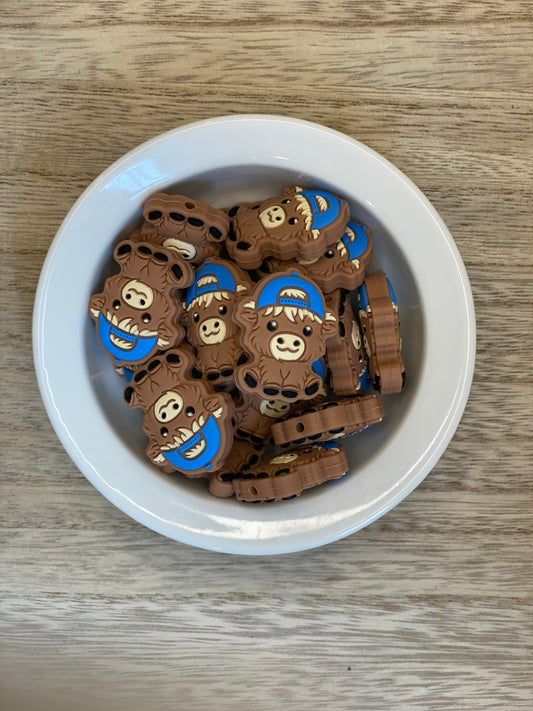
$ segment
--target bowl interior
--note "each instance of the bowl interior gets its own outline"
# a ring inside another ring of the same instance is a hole
[[[402,353],[406,367],[407,377],[405,389],[398,395],[382,397],[386,415],[381,423],[362,432],[343,439],[351,469],[350,477],[357,476],[360,462],[369,463],[386,443],[408,412],[420,383],[420,374],[423,370],[425,327],[420,295],[406,255],[395,238],[369,209],[345,192],[342,185],[326,184],[316,176],[283,169],[263,166],[245,165],[205,172],[184,182],[165,185],[157,189],[183,194],[206,201],[216,207],[228,207],[240,201],[253,201],[276,195],[286,186],[295,184],[333,190],[349,200],[352,218],[369,225],[373,237],[374,258],[370,269],[383,268],[393,284],[399,304],[403,345]],[[125,381],[116,375],[109,359],[101,350],[96,338],[93,322],[87,317],[83,332],[86,364],[102,416],[106,419],[114,435],[135,454],[148,487],[150,478],[159,478],[164,485],[177,490],[185,490],[201,504],[202,499],[213,499],[208,493],[206,480],[190,480],[179,475],[173,476],[164,475],[148,461],[145,454],[146,440],[141,428],[142,412],[125,407],[122,397]],[[113,246],[141,224],[142,218],[142,204],[130,214],[124,216],[124,227],[103,252],[103,260],[97,272],[92,275],[92,291],[97,291],[107,276],[116,272],[117,268],[111,256]],[[323,498],[329,488],[343,487],[344,479],[305,492],[305,500]],[[219,505],[239,516],[246,505],[232,500],[220,500]],[[270,505],[277,508],[301,506],[302,499]],[[266,515],[266,507],[261,507]]]

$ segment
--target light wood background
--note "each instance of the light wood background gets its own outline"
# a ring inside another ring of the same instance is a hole
[[[186,710],[358,709],[365,710],[533,709],[533,617],[531,413],[532,148],[533,7],[530,1],[384,0],[362,3],[341,0],[292,2],[127,0],[2,0],[0,11],[0,202],[2,310],[1,547],[0,707],[7,710],[73,709]],[[185,122],[218,115],[254,112],[279,113],[324,123],[361,140],[391,160],[427,194],[451,230],[470,274],[477,312],[478,355],[471,397],[454,440],[428,479],[397,508],[361,532],[319,550],[263,559],[225,556],[176,544],[138,525],[108,503],[75,468],[57,440],[41,403],[31,362],[31,314],[35,288],[45,254],[62,219],[82,190],[111,162],[146,139]]]

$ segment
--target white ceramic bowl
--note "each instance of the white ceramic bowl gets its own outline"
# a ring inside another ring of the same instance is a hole
[[[450,234],[429,201],[402,173],[377,153],[345,135],[312,123],[278,116],[244,115],[218,118],[183,126],[150,140],[116,162],[89,186],[67,215],[52,244],[42,271],[35,303],[33,329],[35,365],[41,392],[49,417],[63,445],[80,470],[113,504],[141,523],[173,539],[204,548],[240,554],[275,554],[315,547],[350,534],[389,511],[423,480],[446,448],[462,416],[472,380],[475,349],[475,322],[472,296],[464,266]],[[392,281],[399,303],[407,380],[403,393],[383,398],[386,415],[383,423],[344,440],[352,471],[342,479],[306,492],[299,498],[275,504],[255,506],[210,496],[203,481],[162,475],[146,458],[140,411],[130,411],[122,401],[123,380],[116,376],[109,360],[100,349],[87,308],[90,296],[113,269],[112,246],[139,222],[144,200],[155,191],[175,190],[220,207],[277,194],[282,186],[296,184],[328,188],[348,198],[354,219],[370,224],[376,248],[372,268],[383,267]]]

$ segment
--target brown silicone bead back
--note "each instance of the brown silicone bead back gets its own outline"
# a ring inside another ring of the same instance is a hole
[[[361,384],[360,379],[366,368],[367,362],[358,321],[353,311],[349,294],[343,291],[338,290],[326,296],[327,307],[338,317],[338,332],[326,342],[326,356],[330,371],[330,382],[334,391],[338,396],[347,397],[361,393]]]
[[[271,457],[264,462],[245,469],[232,480],[236,498],[241,501],[266,503],[299,496],[304,490],[315,487],[327,481],[340,478],[348,471],[349,467],[343,446],[336,442],[335,448],[327,449],[317,445],[295,450]]]
[[[300,445],[306,443],[327,441],[358,432],[373,424],[380,422],[384,415],[383,407],[378,397],[374,395],[370,395],[326,403],[312,408],[304,408],[300,412],[292,413],[287,420],[275,423],[271,430],[273,442],[284,447],[292,445]]]
[[[366,310],[359,308],[359,320],[368,357],[370,376],[375,388],[382,394],[398,393],[402,390],[405,379],[405,370],[401,354],[401,340],[398,307],[392,302],[384,272],[380,269],[366,275],[364,283],[368,297],[369,306]]]

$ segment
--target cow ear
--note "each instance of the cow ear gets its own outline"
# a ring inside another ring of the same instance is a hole
[[[355,264],[351,261],[347,260],[344,260],[335,266],[336,271],[345,274],[349,276],[356,274],[359,269],[359,263]]]
[[[104,293],[101,293],[92,295],[90,299],[89,310],[91,316],[96,320],[97,320],[104,305],[105,301],[105,297]]]
[[[129,260],[133,252],[134,248],[134,243],[130,240],[124,240],[115,247],[114,253],[114,258],[117,263],[121,264]]]
[[[286,187],[282,192],[282,197],[289,197],[293,196],[297,193],[302,191],[302,188],[298,186],[293,186],[289,187]]]
[[[221,405],[220,398],[214,396],[205,400],[205,408],[211,412],[218,410]]]
[[[336,317],[330,312],[325,312],[325,316],[322,325],[322,331],[326,339],[328,339],[335,335],[338,331],[338,325]]]
[[[205,400],[204,404],[206,409],[213,414],[214,417],[218,419],[224,416],[227,411],[226,397],[223,393],[218,395],[214,395]]]
[[[147,454],[150,459],[156,463],[160,463],[165,460],[161,452],[160,446],[154,440],[149,440],[146,450]]]
[[[293,233],[293,236],[303,243],[308,243],[313,242],[316,238],[314,233],[318,230],[308,230],[303,227],[301,229],[297,230]]]
[[[258,315],[255,301],[246,301],[243,299],[238,303],[235,314],[237,320],[243,324],[249,324],[254,325],[257,321]]]
[[[175,322],[172,324],[163,320],[157,329],[158,345],[162,348],[167,348],[170,346],[174,346],[181,340],[182,340],[185,334],[183,327],[179,323]]]

